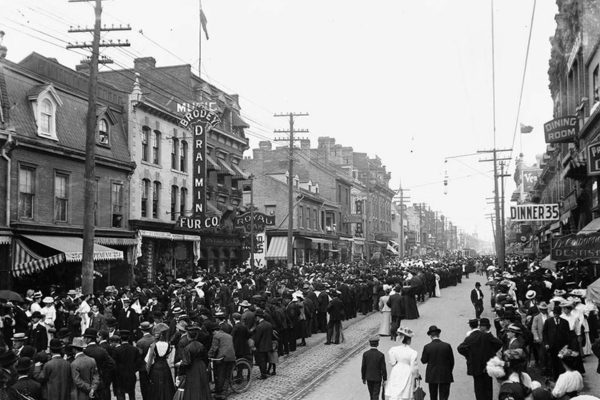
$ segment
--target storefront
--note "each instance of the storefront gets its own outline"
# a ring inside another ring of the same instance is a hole
[[[242,242],[237,237],[225,235],[211,234],[213,235],[201,235],[200,248],[200,259],[198,264],[200,268],[205,269],[212,273],[217,273],[222,274],[226,273],[232,269],[242,265],[244,261],[242,251]]]
[[[352,254],[353,257],[352,260],[355,261],[363,260],[365,256],[365,240],[362,238],[354,238],[354,242],[352,244],[353,249]]]

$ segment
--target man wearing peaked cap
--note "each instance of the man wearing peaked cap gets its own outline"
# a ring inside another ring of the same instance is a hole
[[[424,346],[421,358],[421,362],[427,365],[425,377],[425,382],[429,384],[429,389],[432,400],[448,400],[450,392],[450,387],[453,380],[453,368],[455,362],[451,345],[440,340],[440,336],[441,330],[435,325],[431,325],[426,333],[431,339],[430,343]]]
[[[363,353],[361,368],[361,375],[363,383],[367,385],[371,399],[377,400],[382,387],[387,382],[387,372],[385,358],[384,354],[377,349],[379,342],[379,336],[374,336],[369,339],[370,349]]]

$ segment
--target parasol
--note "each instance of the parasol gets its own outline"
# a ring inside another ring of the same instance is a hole
[[[598,279],[588,286],[586,292],[587,298],[596,302],[600,302],[600,279]]]
[[[13,291],[9,290],[0,290],[0,299],[2,299],[8,301],[12,301],[23,302],[22,296]]]

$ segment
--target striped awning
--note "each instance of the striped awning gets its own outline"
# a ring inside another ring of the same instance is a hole
[[[65,256],[63,253],[45,258],[35,253],[19,239],[15,239],[15,250],[13,256],[12,274],[16,277],[30,274],[44,270],[51,266],[61,263],[65,260]]]
[[[0,236],[0,245],[12,244],[12,237],[10,236]]]
[[[70,262],[78,262],[82,261],[83,239],[78,237],[23,235],[23,237],[56,250],[64,254],[65,261]],[[94,244],[94,251],[93,258],[95,261],[106,260],[123,260],[123,252],[98,244]]]
[[[270,242],[264,259],[271,260],[287,260],[287,243],[288,237],[273,237]]]

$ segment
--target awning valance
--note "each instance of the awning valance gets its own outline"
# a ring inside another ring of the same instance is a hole
[[[12,274],[17,277],[23,275],[27,275],[44,270],[53,265],[58,264],[64,261],[66,256],[62,253],[49,257],[45,258],[37,254],[33,251],[19,239],[16,239],[15,244],[15,250],[13,256]]]
[[[222,174],[226,174],[234,176],[236,175],[236,173],[226,161],[219,158],[218,157],[218,162],[221,167],[220,171],[217,173]]]
[[[0,236],[0,245],[12,244],[11,243],[12,241],[12,237],[10,236]]]
[[[124,238],[104,237],[94,237],[94,241],[96,244],[109,246],[113,245],[122,246],[137,246],[139,240],[132,238]]]
[[[288,237],[281,237],[273,237],[270,242],[264,259],[271,260],[287,260],[287,243]]]
[[[600,229],[600,218],[596,218],[589,223],[582,229],[577,233],[583,235],[598,232]]]
[[[307,237],[309,238],[306,238],[312,241],[312,243],[319,244],[331,244],[331,241],[329,240],[318,238]]]
[[[60,253],[64,253],[65,261],[70,262],[77,262],[82,261],[83,238],[74,237],[52,236],[22,235],[23,237],[59,251]],[[98,244],[94,244],[94,253],[93,257],[95,261],[104,260],[123,260],[123,255],[122,251],[115,250]]]
[[[208,155],[206,155],[207,164],[207,168],[210,169],[217,170],[217,171],[221,170],[221,167]]]
[[[383,245],[387,246],[388,244],[388,242],[380,241],[375,240],[376,243],[383,246]]]
[[[239,166],[234,163],[231,164],[232,167],[236,172],[235,178],[247,180],[249,178],[250,174],[247,173],[242,170]]]

